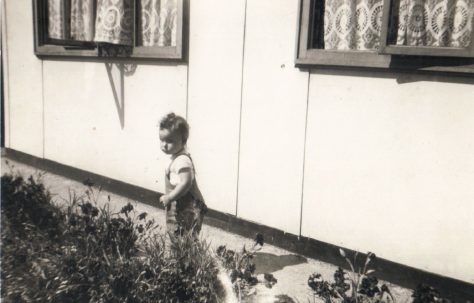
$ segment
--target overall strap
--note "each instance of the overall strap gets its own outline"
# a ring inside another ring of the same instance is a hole
[[[196,176],[196,172],[195,168],[194,163],[191,157],[188,153],[183,152],[179,154],[178,154],[170,163],[167,169],[166,170],[166,177],[169,181],[170,179],[170,170],[173,163],[176,159],[177,158],[182,155],[186,156],[190,159],[192,166],[194,176],[195,174]]]
[[[180,156],[183,155],[189,158],[191,162],[192,166],[193,172],[194,177],[192,181],[192,186],[190,190],[185,194],[190,196],[189,197],[198,203],[198,207],[202,210],[201,211],[202,214],[206,213],[208,208],[207,207],[204,201],[204,199],[198,187],[196,179],[196,172],[193,160],[192,159],[191,155],[188,154],[183,152],[176,157],[172,160],[168,169],[167,177],[169,180],[170,170],[171,166],[175,159]]]

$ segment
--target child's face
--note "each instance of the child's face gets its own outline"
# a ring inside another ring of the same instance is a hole
[[[172,132],[168,129],[161,129],[159,132],[159,136],[161,143],[160,147],[162,151],[166,154],[168,154],[172,155],[177,153],[183,149],[184,145],[181,135],[177,132]]]

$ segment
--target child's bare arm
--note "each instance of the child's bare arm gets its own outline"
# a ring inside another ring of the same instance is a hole
[[[193,175],[190,169],[181,169],[179,173],[178,174],[180,178],[180,182],[178,183],[174,189],[167,194],[161,196],[159,201],[163,203],[165,207],[172,201],[174,201],[180,198],[190,190],[192,185]]]

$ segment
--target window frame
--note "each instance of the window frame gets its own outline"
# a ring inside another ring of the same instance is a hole
[[[471,33],[471,43],[469,48],[463,49],[451,47],[441,47],[419,46],[409,46],[390,44],[388,42],[388,31],[391,25],[390,23],[391,17],[391,13],[394,8],[395,0],[383,0],[383,13],[381,37],[380,53],[386,54],[401,55],[433,56],[448,57],[461,57],[474,58],[474,27]]]
[[[39,57],[55,56],[66,57],[98,57],[98,48],[91,45],[91,43],[84,44],[84,42],[52,39],[46,36],[48,32],[47,9],[47,0],[33,0],[34,48],[35,54]]]
[[[103,50],[101,43],[51,39],[47,37],[48,30],[47,9],[47,0],[33,0],[34,36],[34,51],[37,56],[41,58],[55,57],[72,58],[124,59],[164,60],[175,61],[184,61],[186,58],[185,48],[188,29],[187,14],[189,5],[187,0],[178,0],[176,39],[176,46],[139,46],[137,40],[139,24],[142,20],[137,20],[137,13],[140,6],[140,0],[133,0],[133,4],[135,9],[133,19],[134,28],[133,32],[134,38],[134,45],[130,47],[131,51],[126,54],[115,55],[107,55],[108,52]]]
[[[299,18],[298,25],[299,29],[296,65],[305,65],[309,64],[314,65],[330,65],[339,66],[362,67],[388,68],[390,64],[390,55],[380,55],[378,51],[340,51],[309,48],[310,25],[312,25],[310,20],[311,8],[311,0],[300,0],[299,7]]]
[[[178,7],[177,14],[178,16],[176,32],[176,46],[138,46],[137,31],[138,26],[141,22],[141,20],[136,20],[138,12],[140,8],[140,0],[134,0],[135,9],[134,20],[135,27],[134,32],[134,45],[133,49],[132,58],[152,58],[175,59],[179,60],[183,58],[183,31],[185,23],[184,13],[185,9],[185,1],[181,0],[178,0]]]
[[[310,47],[311,7],[311,0],[299,0],[298,31],[296,45],[296,52],[295,65],[302,68],[311,67],[364,68],[409,71],[462,73],[474,74],[474,58],[468,57],[456,57],[454,52],[445,53],[446,49],[438,50],[438,56],[433,56],[433,47],[428,47],[421,52],[410,47],[397,46],[387,45],[388,32],[391,6],[393,0],[383,0],[383,10],[381,34],[381,44],[379,50],[375,51],[341,51],[318,49]],[[474,47],[473,41],[470,48]]]

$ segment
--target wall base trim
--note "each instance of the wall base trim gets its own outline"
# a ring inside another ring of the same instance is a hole
[[[355,251],[307,237],[302,237],[237,217],[233,215],[210,209],[205,218],[204,223],[245,237],[253,238],[257,232],[264,234],[265,242],[301,255],[333,264],[348,269],[346,264],[339,254],[339,248],[343,248],[350,257]],[[105,190],[115,193],[140,202],[155,206],[160,193],[154,191],[73,167],[50,160],[36,157],[10,148],[5,148],[1,150],[3,157],[81,182],[88,179]],[[375,275],[379,278],[407,288],[413,289],[420,283],[427,283],[440,291],[441,295],[459,302],[473,302],[474,294],[474,284],[429,272],[377,257],[372,266],[376,271]],[[359,253],[361,263],[365,262],[365,254]]]

